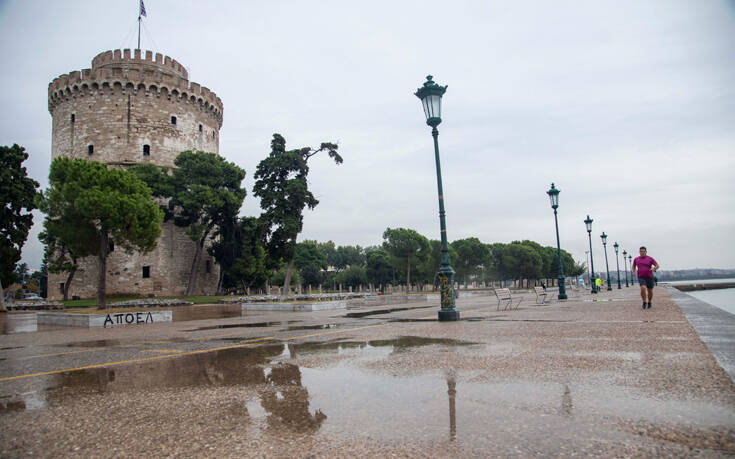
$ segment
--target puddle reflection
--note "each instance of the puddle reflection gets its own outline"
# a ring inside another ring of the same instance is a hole
[[[449,410],[449,421],[450,425],[449,428],[450,434],[449,438],[451,442],[456,440],[457,427],[456,422],[456,377],[454,372],[450,371],[447,375],[446,379],[448,388]]]
[[[217,305],[203,305],[181,306],[171,308],[172,312],[172,322],[212,319],[240,317],[243,315],[241,305],[239,304]]]
[[[34,313],[2,313],[0,316],[0,334],[10,334],[28,332],[36,332],[38,329],[36,314]]]

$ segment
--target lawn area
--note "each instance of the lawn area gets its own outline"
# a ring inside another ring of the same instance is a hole
[[[107,304],[109,305],[123,301],[142,299],[176,299],[191,302],[195,304],[212,304],[223,298],[227,298],[229,296],[197,296],[185,297],[161,297],[149,298],[141,297],[137,298],[133,297],[114,297],[108,298]],[[65,309],[88,308],[96,308],[98,303],[96,298],[91,299],[85,299],[61,301],[64,305]]]

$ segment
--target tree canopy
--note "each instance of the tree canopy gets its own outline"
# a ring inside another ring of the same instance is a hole
[[[426,260],[430,253],[430,245],[428,239],[414,230],[410,229],[400,228],[393,229],[387,228],[383,234],[384,243],[383,244],[386,251],[394,257],[397,262],[406,266],[406,284],[411,285],[411,266]]]
[[[32,210],[36,208],[35,202],[39,183],[27,176],[26,168],[21,165],[28,158],[28,154],[22,146],[15,144],[11,147],[0,146],[0,196],[3,202],[0,218],[0,310],[5,310],[3,290],[3,285],[9,285],[15,280],[14,271],[17,263],[20,259],[22,249],[33,221]]]
[[[246,174],[244,170],[216,154],[202,151],[184,151],[178,155],[174,162],[175,166],[171,171],[152,165],[141,165],[134,168],[135,173],[150,186],[155,196],[163,199],[162,207],[165,212],[166,220],[172,220],[176,226],[186,228],[187,235],[196,243],[195,255],[191,266],[186,295],[192,295],[196,286],[196,276],[206,240],[217,227],[222,228],[224,237],[234,237],[234,229],[240,208],[246,195],[246,190],[240,186]]]
[[[284,290],[288,293],[289,289],[297,236],[303,228],[303,210],[307,207],[312,210],[320,203],[308,189],[308,159],[325,150],[337,165],[343,162],[342,157],[337,153],[338,145],[331,143],[322,143],[318,149],[307,147],[287,151],[284,137],[276,133],[271,142],[271,153],[259,163],[254,176],[256,180],[253,193],[260,199],[260,205],[263,210],[261,217],[268,233],[267,248],[268,257],[276,267],[281,261],[288,262],[284,284]]]
[[[160,234],[160,223],[163,217],[162,212],[151,199],[151,191],[145,184],[129,171],[107,167],[101,163],[79,159],[57,158],[52,161],[49,178],[50,186],[44,193],[41,203],[42,210],[47,213],[46,237],[68,247],[76,247],[82,239],[89,247],[90,253],[98,256],[99,267],[98,278],[98,307],[103,310],[106,306],[106,262],[111,240],[126,251],[148,252],[153,249]]]

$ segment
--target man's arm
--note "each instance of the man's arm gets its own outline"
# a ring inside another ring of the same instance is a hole
[[[632,267],[632,277],[635,276],[636,272],[636,264],[637,258],[633,260]]]
[[[654,258],[654,264],[653,268],[654,272],[658,270],[659,270],[659,266],[657,262],[656,262]]]

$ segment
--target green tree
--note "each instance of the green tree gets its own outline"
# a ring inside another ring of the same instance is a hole
[[[367,284],[367,278],[366,269],[361,266],[351,266],[336,274],[335,280],[337,284],[340,284],[346,287],[352,287],[353,291],[361,285]]]
[[[21,165],[29,157],[22,146],[15,144],[11,147],[0,146],[0,197],[4,200],[0,216],[0,311],[5,311],[3,285],[10,285],[15,279],[14,272],[16,265],[20,258],[22,249],[33,221],[32,210],[36,208],[35,202],[39,185],[36,181],[28,177],[26,168]]]
[[[322,243],[318,243],[319,251],[324,255],[328,265],[334,267],[339,262],[338,257],[336,245],[333,241],[329,240],[329,241]]]
[[[155,196],[163,199],[166,220],[172,220],[176,226],[186,228],[186,233],[196,244],[195,255],[191,266],[186,295],[192,295],[196,286],[196,276],[201,259],[205,242],[217,227],[221,227],[228,238],[234,237],[234,225],[247,191],[240,185],[245,176],[244,170],[216,154],[202,151],[184,151],[178,155],[174,162],[176,167],[169,172],[165,169],[150,165],[142,165],[134,168],[135,173],[150,186]]]
[[[271,144],[271,153],[258,164],[255,175],[254,195],[260,198],[260,205],[264,211],[261,216],[268,230],[267,252],[273,263],[287,262],[287,267],[284,282],[284,291],[288,294],[290,290],[291,274],[293,270],[296,239],[303,227],[303,208],[314,209],[319,202],[308,189],[308,159],[325,150],[337,165],[343,162],[342,157],[337,153],[338,145],[331,143],[322,143],[319,149],[308,147],[287,151],[285,140],[280,134],[274,134]]]
[[[51,165],[49,178],[50,186],[44,193],[41,206],[47,214],[49,222],[62,222],[66,225],[78,225],[79,233],[68,230],[56,233],[57,225],[49,225],[44,229],[48,237],[57,239],[59,243],[71,246],[78,243],[67,239],[84,236],[92,253],[98,257],[98,308],[106,309],[106,262],[111,240],[127,251],[148,252],[154,248],[161,231],[162,212],[151,199],[151,191],[145,184],[129,171],[114,168],[108,169],[104,164],[80,159],[56,158]],[[91,227],[96,230],[90,235]]]
[[[390,254],[384,249],[374,247],[365,249],[366,265],[366,281],[376,286],[381,285],[386,285],[391,281],[393,273],[393,267],[391,264]]]
[[[507,279],[507,270],[504,268],[502,256],[506,244],[500,243],[487,244],[487,246],[489,253],[484,264],[485,268],[485,272],[484,273],[486,281],[502,281]]]
[[[542,275],[541,269],[542,263],[542,259],[538,252],[528,245],[516,241],[505,246],[503,250],[502,260],[503,266],[507,274],[513,278],[521,280],[526,279],[539,279]]]
[[[68,273],[63,286],[63,299],[67,301],[70,287],[79,266],[79,260],[97,254],[97,247],[89,244],[89,240],[96,240],[97,228],[93,221],[80,222],[76,221],[66,222],[65,218],[76,218],[71,214],[67,214],[61,209],[53,209],[49,206],[66,205],[62,202],[52,202],[41,199],[38,205],[47,216],[44,221],[44,229],[39,235],[39,239],[45,246],[45,258],[48,271],[55,274]]]
[[[468,278],[478,273],[489,254],[489,250],[485,244],[475,237],[454,240],[450,245],[455,251],[458,259],[456,264],[453,263],[457,276],[463,279],[465,284],[467,284]]]
[[[298,271],[304,285],[320,285],[323,281],[322,272],[327,269],[327,263],[325,255],[320,250],[317,241],[303,241],[296,245],[294,260],[294,266]]]
[[[406,284],[411,286],[411,266],[423,262],[430,255],[430,245],[428,239],[414,230],[410,229],[400,228],[393,229],[387,228],[383,235],[384,243],[384,247],[400,266],[406,266]]]
[[[414,277],[419,279],[420,281],[433,284],[436,284],[437,276],[441,261],[441,240],[429,240],[429,255],[420,263],[417,266]],[[450,262],[452,266],[456,266],[458,263],[458,255],[451,245],[449,245],[448,250],[450,258]]]
[[[266,268],[265,251],[263,241],[263,231],[259,219],[255,217],[243,217],[237,220],[236,225],[228,225],[224,227],[232,234],[219,237],[208,251],[219,262],[221,271],[221,283],[223,288],[241,287],[244,291],[250,288],[263,288],[270,275],[270,271]]]
[[[339,246],[336,250],[336,264],[332,265],[339,271],[351,266],[363,266],[365,263],[365,257],[363,249],[358,245],[353,246]]]

